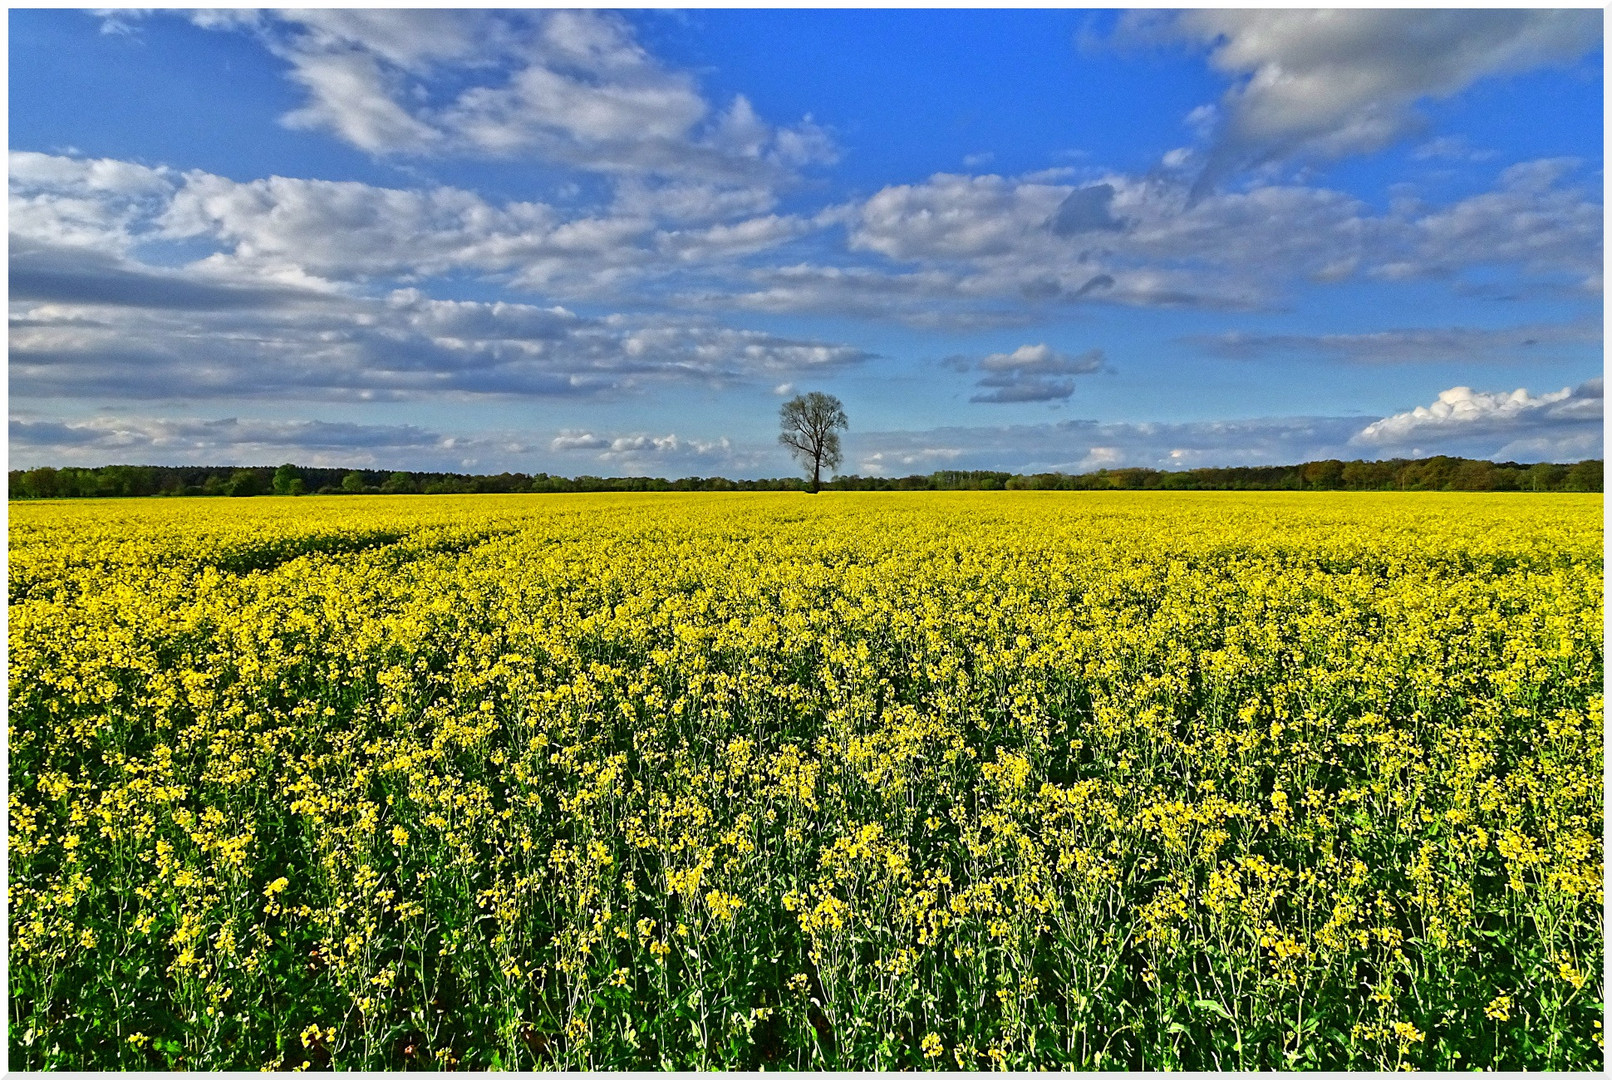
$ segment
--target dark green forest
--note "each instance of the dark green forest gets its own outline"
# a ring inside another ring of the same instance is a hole
[[[1245,490],[1602,492],[1604,461],[1522,464],[1440,456],[1415,460],[1343,461],[1332,459],[1293,465],[1213,468],[1167,471],[1144,468],[1107,469],[1081,474],[946,470],[903,477],[839,476],[823,486],[830,491],[924,490]],[[694,476],[673,480],[650,477],[557,476],[506,472],[494,475],[301,467],[289,464],[253,468],[115,465],[92,468],[39,468],[9,472],[10,499],[107,497],[527,493],[806,490],[807,482],[797,477],[749,480]]]

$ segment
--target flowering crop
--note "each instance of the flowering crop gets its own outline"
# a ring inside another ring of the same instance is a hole
[[[10,1050],[14,1068],[1366,1068],[1597,1068],[1602,1041],[1602,551],[1601,496],[869,493],[12,504],[10,534]]]

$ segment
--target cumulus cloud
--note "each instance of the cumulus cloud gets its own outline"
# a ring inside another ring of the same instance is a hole
[[[1041,183],[1019,183],[1000,176],[970,176],[938,174],[921,184],[895,185],[884,188],[861,205],[849,237],[851,249],[874,251],[895,259],[967,258],[1006,254],[1021,246],[1029,233],[1041,229],[1071,195],[1066,187]]]
[[[171,199],[178,177],[171,169],[148,167],[126,161],[11,151],[8,157],[9,174],[8,225],[13,243],[88,248],[102,253],[127,252],[135,242],[137,236]]]
[[[1377,420],[1360,430],[1351,442],[1366,447],[1406,449],[1419,456],[1427,446],[1439,448],[1431,452],[1460,453],[1485,457],[1514,457],[1520,451],[1536,456],[1542,451],[1558,461],[1602,453],[1603,381],[1597,377],[1575,387],[1534,395],[1521,387],[1509,393],[1476,391],[1463,385],[1442,391],[1433,403]]]
[[[736,444],[726,436],[704,438],[668,433],[663,435],[635,432],[608,436],[589,431],[565,431],[551,442],[550,449],[571,460],[584,456],[615,472],[640,472],[662,476],[698,474],[740,476],[767,465],[776,457],[775,449]]]
[[[990,354],[981,361],[979,366],[988,372],[1027,375],[1060,374],[1080,374],[1099,370],[1103,365],[1102,350],[1092,349],[1076,357],[1065,356],[1043,343],[1035,345],[1023,345],[1011,352]]]
[[[1077,356],[1064,355],[1043,344],[1024,345],[1009,353],[990,354],[980,361],[978,366],[986,374],[976,383],[984,391],[971,397],[972,402],[997,403],[1021,403],[1063,400],[1071,397],[1075,386],[1073,376],[1100,371],[1106,363],[1100,349],[1091,349]]]
[[[703,96],[693,76],[660,63],[639,42],[627,18],[600,11],[334,10],[299,9],[252,17],[196,17],[204,27],[248,31],[290,66],[289,77],[305,91],[305,103],[283,117],[287,126],[328,132],[358,148],[377,155],[533,156],[575,168],[624,176],[651,175],[722,181],[786,181],[799,167],[836,158],[832,139],[808,117],[790,128],[765,123],[742,95],[718,109]]]
[[[601,450],[610,448],[611,440],[596,435],[589,431],[573,431],[568,429],[563,431],[551,441],[550,448],[557,452],[580,450]]]
[[[89,198],[133,198],[164,195],[172,190],[175,174],[167,168],[155,168],[115,159],[100,159],[12,150],[8,154],[8,180],[13,194],[25,195],[38,191],[48,191],[63,195],[77,195]]]
[[[1142,15],[1129,19],[1128,34],[1146,37],[1171,37],[1209,48],[1209,65],[1234,81],[1220,102],[1222,121],[1199,191],[1231,171],[1270,158],[1304,155],[1327,158],[1377,150],[1421,128],[1417,102],[1451,97],[1483,78],[1574,62],[1601,43],[1601,14],[1590,10],[1471,11],[1467,10],[1255,10],[1201,9],[1165,16]]]
[[[627,459],[680,454],[698,456],[709,456],[715,454],[724,454],[731,449],[731,442],[725,436],[713,441],[680,438],[674,433],[663,436],[639,435],[621,436],[611,440],[608,451],[600,455],[601,459]]]

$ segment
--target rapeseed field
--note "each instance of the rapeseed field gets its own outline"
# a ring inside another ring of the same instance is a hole
[[[9,912],[12,1067],[33,1069],[774,1068],[1599,1068],[1603,1034],[1602,541],[1600,496],[991,493],[823,494],[149,500],[10,507]]]

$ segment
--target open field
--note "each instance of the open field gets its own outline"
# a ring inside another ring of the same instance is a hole
[[[978,493],[188,500],[12,504],[10,534],[10,1049],[13,1068],[785,1067],[1598,1068],[1602,1043],[1602,497],[1591,496]]]

